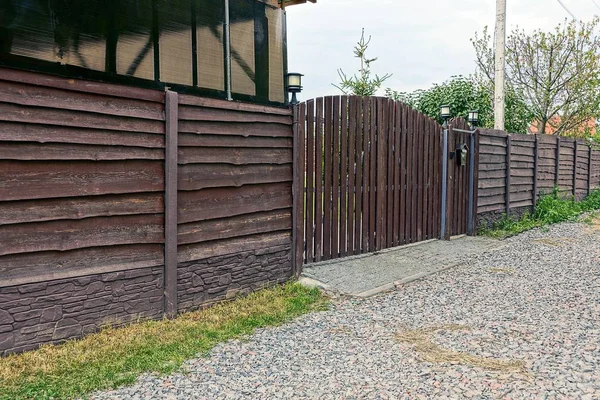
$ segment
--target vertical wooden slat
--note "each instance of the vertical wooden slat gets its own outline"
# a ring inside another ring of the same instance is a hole
[[[404,207],[406,211],[405,226],[405,234],[406,244],[413,243],[415,239],[412,232],[412,227],[414,226],[413,197],[413,182],[414,174],[413,159],[415,155],[413,146],[414,140],[414,120],[416,112],[409,108],[407,123],[407,127],[406,134],[407,138],[406,153],[406,202]]]
[[[395,124],[394,120],[395,112],[394,101],[389,99],[387,101],[387,106],[388,114],[386,119],[387,123],[387,183],[386,187],[387,193],[387,204],[386,220],[385,222],[387,230],[386,237],[386,247],[389,248],[393,247],[393,229],[394,215],[393,217],[394,205],[394,160],[396,152],[395,149]]]
[[[377,236],[376,249],[380,250],[385,248],[386,240],[386,226],[385,222],[387,197],[386,196],[387,164],[387,116],[388,112],[386,99],[378,98],[377,101],[378,112],[377,131],[377,207]]]
[[[359,97],[355,98],[356,106],[356,114],[357,134],[355,138],[355,146],[356,150],[355,155],[355,171],[356,169],[354,192],[355,192],[354,201],[354,254],[361,254],[361,245],[362,241],[361,234],[361,209],[363,201],[362,194],[363,171],[362,160],[365,127],[368,123],[363,125],[364,120],[363,100]]]
[[[307,101],[307,185],[306,197],[307,195],[306,205],[306,262],[314,262],[315,258],[314,252],[315,244],[315,223],[314,219],[315,213],[315,168],[316,164],[315,159],[315,107],[314,100]]]
[[[315,261],[318,262],[322,260],[323,256],[323,194],[324,193],[323,186],[323,164],[324,156],[323,148],[324,144],[323,131],[323,98],[317,98],[316,103],[316,114],[317,118],[316,123],[316,132],[315,136],[316,140],[315,155],[315,186],[316,184],[315,196]]]
[[[426,116],[424,119],[424,137],[423,160],[423,177],[424,175],[423,184],[424,187],[423,192],[424,193],[422,206],[423,208],[423,239],[429,239],[430,233],[429,227],[430,215],[429,205],[430,199],[429,193],[430,181],[429,169],[430,151],[430,127],[429,120]]]
[[[429,140],[429,147],[427,152],[428,160],[428,195],[429,199],[428,206],[428,239],[432,239],[438,237],[434,230],[435,222],[435,214],[434,210],[435,196],[435,166],[437,162],[435,158],[435,148],[436,142],[435,125],[434,120],[428,119],[428,124],[429,128],[428,132]]]
[[[559,186],[560,168],[560,159],[561,141],[560,137],[556,137],[556,146],[555,167],[555,186],[557,187]]]
[[[534,161],[533,194],[533,206],[536,207],[538,199],[538,173],[539,165],[538,167],[539,161],[539,138],[537,134],[535,135],[534,150]]]
[[[369,221],[370,197],[369,191],[370,179],[370,151],[369,144],[370,140],[371,112],[369,97],[364,97],[362,101],[363,117],[363,150],[364,154],[363,161],[363,169],[362,196],[363,196],[361,221],[362,221],[361,237],[362,241],[362,253],[367,253],[369,250],[370,239],[369,241]]]
[[[432,164],[434,169],[433,190],[434,199],[433,204],[433,238],[440,238],[440,218],[441,184],[440,174],[441,158],[440,150],[442,137],[441,136],[441,129],[437,123],[438,122],[433,121],[433,134],[432,139],[434,147]]]
[[[505,212],[507,216],[510,214],[510,203],[511,181],[511,156],[512,148],[511,139],[511,135],[507,135],[506,140],[507,147],[506,148],[506,179],[505,208]]]
[[[333,98],[333,131],[332,172],[333,185],[332,194],[332,229],[331,233],[332,239],[332,249],[331,247],[332,258],[338,258],[339,254],[340,240],[339,236],[340,226],[340,219],[346,217],[340,214],[340,129],[340,105],[341,99],[338,95]]]
[[[324,137],[325,155],[325,160],[324,169],[325,173],[324,180],[324,205],[323,210],[324,214],[323,235],[323,259],[327,260],[331,259],[332,251],[331,243],[332,239],[331,235],[332,229],[332,152],[333,148],[332,135],[332,118],[333,98],[329,96],[325,98],[324,127],[325,133]]]
[[[402,113],[400,123],[401,129],[400,136],[401,134],[400,151],[400,198],[399,202],[400,206],[399,213],[399,244],[402,245],[407,243],[405,234],[406,230],[407,200],[406,191],[406,170],[407,148],[407,126],[408,114],[410,110],[407,105],[401,104]]]
[[[424,151],[424,120],[423,116],[420,112],[418,115],[418,123],[416,131],[418,139],[418,144],[416,149],[417,161],[414,172],[417,176],[417,184],[416,188],[417,192],[417,200],[416,215],[417,219],[416,232],[417,241],[423,241],[423,215],[424,193],[424,173],[423,169]]]
[[[294,164],[293,217],[294,215],[293,228],[294,258],[294,276],[299,277],[302,271],[304,243],[304,217],[305,213],[304,204],[305,194],[304,196],[305,174],[305,146],[306,104],[304,103],[294,107]]]
[[[376,199],[377,171],[377,144],[376,139],[378,119],[377,106],[376,99],[372,98],[370,100],[371,113],[370,130],[370,150],[371,154],[370,171],[369,204],[369,251],[375,251],[376,214],[376,205],[377,207]]]
[[[446,224],[446,237],[453,235],[453,223],[455,211],[453,206],[454,204],[454,170],[455,160],[448,159],[443,161],[447,163],[447,201]],[[451,126],[448,129],[448,154],[450,155],[453,150],[454,142],[455,144],[454,135],[454,131]]]
[[[453,169],[454,167],[453,191],[452,191],[454,199],[453,200],[453,212],[452,235],[457,235],[460,229],[459,224],[461,211],[460,208],[461,172],[462,172],[460,167],[459,169],[456,151],[456,147],[460,140],[461,134],[458,132],[454,131],[453,138],[454,136],[454,140],[452,144],[451,151],[455,152],[455,155],[452,161]]]
[[[401,191],[400,184],[400,178],[401,170],[400,166],[401,160],[401,151],[402,147],[401,140],[402,126],[401,128],[402,116],[402,108],[400,102],[394,102],[395,115],[394,126],[394,137],[395,148],[393,164],[394,170],[394,200],[393,207],[394,211],[393,216],[393,246],[399,246],[400,242],[400,195]]]
[[[352,97],[352,108],[350,114],[351,121],[348,142],[349,159],[348,182],[348,212],[346,217],[348,221],[348,254],[355,254],[354,243],[355,228],[353,222],[354,222],[355,208],[355,170],[356,156],[355,152],[356,148],[355,143],[359,127],[357,114],[358,112],[358,97]]]
[[[347,241],[348,235],[347,213],[348,205],[348,173],[349,169],[348,156],[348,103],[348,97],[344,95],[341,99],[341,130],[340,139],[341,143],[340,147],[341,153],[341,200],[340,217],[341,221],[340,230],[340,256],[342,257],[346,256],[348,245]],[[352,98],[350,98],[350,102],[352,102]]]
[[[577,175],[578,155],[578,142],[577,140],[573,140],[574,146],[574,151],[573,172],[573,195],[576,200],[577,198]]]
[[[165,94],[165,130],[166,134],[165,141],[165,225],[164,229],[165,239],[164,258],[165,262],[164,271],[164,313],[169,318],[176,317],[178,310],[177,277],[177,238],[178,190],[177,186],[178,176],[178,94],[168,90]]]
[[[418,216],[417,218],[418,200],[418,187],[419,183],[418,174],[419,169],[418,165],[419,157],[419,141],[420,131],[419,127],[420,117],[420,113],[414,112],[412,124],[412,133],[413,139],[411,152],[413,153],[411,166],[409,173],[412,177],[412,187],[411,191],[412,195],[411,202],[411,242],[418,242],[417,232]]]

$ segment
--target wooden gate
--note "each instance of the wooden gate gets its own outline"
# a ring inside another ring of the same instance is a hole
[[[472,131],[467,122],[462,117],[451,120],[448,127],[448,153],[447,208],[447,220],[445,238],[468,233],[472,235],[475,231],[476,202],[473,200],[477,198],[477,166],[478,152],[477,131]],[[467,165],[461,165],[459,158],[461,153],[457,150],[463,145],[467,146],[468,152]]]
[[[441,220],[442,128],[437,122],[403,104],[386,98],[333,96],[308,101],[299,105],[296,110],[295,146],[296,150],[296,242],[303,241],[304,247],[297,246],[297,262],[309,263],[370,252],[439,237]]]

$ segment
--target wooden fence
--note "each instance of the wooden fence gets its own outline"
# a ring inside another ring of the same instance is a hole
[[[545,135],[510,135],[500,131],[481,129],[479,135],[479,158],[478,213],[508,213],[516,209],[530,208],[536,205],[541,194],[550,193],[556,185],[563,194],[580,199],[586,197],[592,190],[600,187],[600,150],[594,149],[581,140]]]
[[[287,108],[277,108],[208,99],[174,93],[75,80],[0,68],[0,355],[91,333],[107,323],[118,324],[143,318],[156,318],[195,308],[289,278],[292,274],[292,112]]]

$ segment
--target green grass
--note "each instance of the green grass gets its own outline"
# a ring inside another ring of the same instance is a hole
[[[291,283],[263,290],[227,303],[219,304],[201,311],[185,314],[174,320],[148,321],[121,328],[109,328],[80,340],[71,341],[57,346],[46,346],[34,351],[0,359],[0,399],[68,399],[86,395],[95,390],[112,388],[133,383],[140,374],[147,372],[167,374],[179,369],[184,361],[207,352],[218,343],[252,333],[256,328],[280,324],[302,314],[326,308],[327,301],[317,289],[308,289],[296,283]]]
[[[561,197],[559,191],[555,188],[552,193],[542,196],[533,214],[527,214],[519,219],[512,218],[505,216],[494,224],[491,228],[484,228],[480,230],[480,234],[496,238],[503,238],[510,237],[531,229],[539,227],[545,227],[549,225],[561,222],[577,220],[581,214],[598,210],[600,210],[600,190],[595,190],[583,201],[577,202],[570,198]]]

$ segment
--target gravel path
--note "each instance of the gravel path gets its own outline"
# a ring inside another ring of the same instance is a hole
[[[392,293],[364,300],[347,300],[336,302],[329,311],[306,316],[284,326],[261,330],[245,341],[231,341],[215,348],[208,357],[189,361],[185,366],[186,373],[160,378],[149,375],[141,377],[135,386],[95,395],[95,399],[235,399],[239,398],[330,399],[449,399],[466,398],[489,399],[600,399],[600,232],[585,224],[560,224],[545,231],[535,230],[507,240],[506,248],[478,256],[465,265],[407,285]]]

